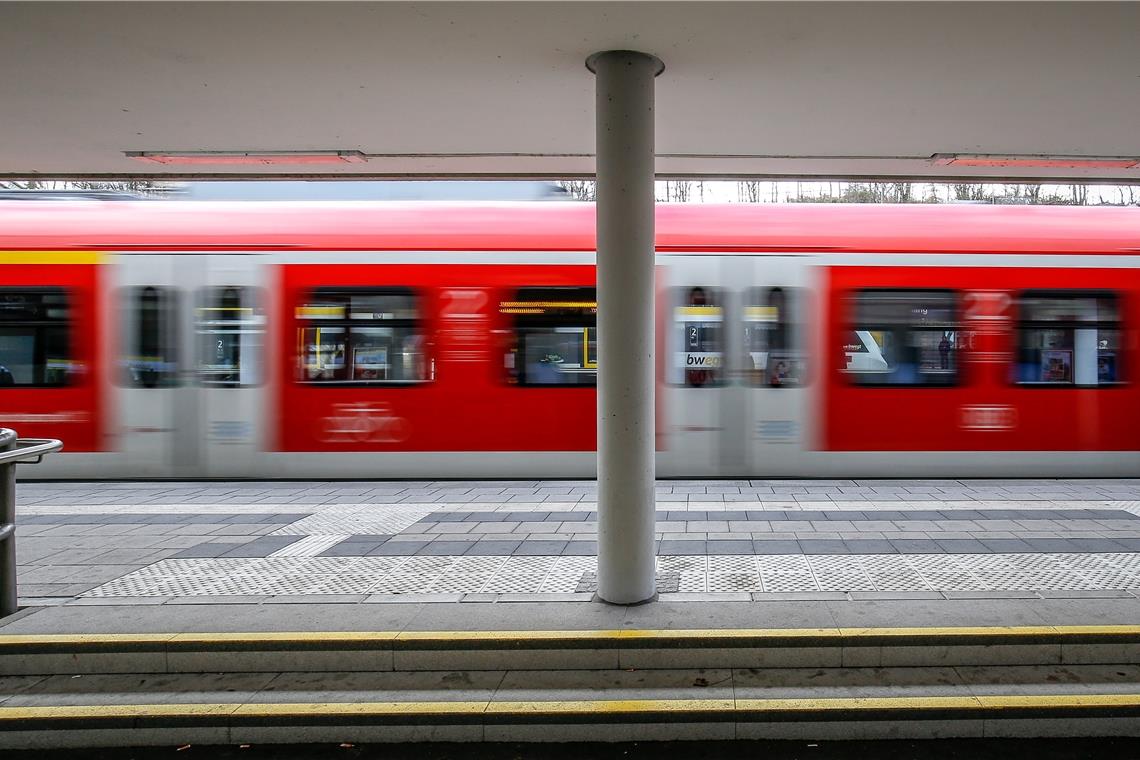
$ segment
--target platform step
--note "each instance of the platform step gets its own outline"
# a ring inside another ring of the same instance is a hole
[[[787,669],[703,669],[555,671],[465,671],[362,673],[127,674],[84,676],[23,676],[0,679],[0,749],[207,744],[412,741],[583,741],[762,739],[855,739],[1032,736],[1140,736],[1140,666],[1084,665],[1064,666]]]
[[[283,665],[294,671],[538,670],[636,668],[728,668],[1032,665],[1103,663],[1140,664],[1140,626],[1066,626],[919,628],[873,628],[660,630],[323,632],[0,635],[0,675],[111,673],[279,672]]]

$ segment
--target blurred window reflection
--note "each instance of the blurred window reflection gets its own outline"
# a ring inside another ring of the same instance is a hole
[[[854,315],[854,330],[843,333],[842,358],[844,371],[856,385],[947,386],[956,384],[958,373],[958,333],[957,300],[954,292],[938,290],[910,291],[888,290],[862,290],[855,295],[850,310]]]
[[[597,381],[596,292],[594,288],[560,287],[542,288],[521,288],[508,300],[500,301],[499,311],[513,320],[513,343],[503,358],[509,382],[530,386],[595,386]]]
[[[70,312],[68,295],[60,288],[43,289],[0,288],[0,389],[11,387],[57,387],[69,385],[76,368],[69,355]]]
[[[233,286],[203,288],[199,295],[199,305],[196,311],[196,330],[200,346],[198,377],[201,385],[228,387],[245,387],[259,385],[262,377],[260,356],[265,323],[260,294],[257,288]]]
[[[1015,382],[1022,385],[1065,386],[1090,387],[1120,383],[1123,378],[1120,363],[1121,328],[1118,296],[1112,293],[1071,291],[1024,291],[1018,298],[1017,363],[1015,369]]]
[[[744,338],[746,350],[746,362],[743,374],[747,384],[756,387],[794,387],[802,384],[804,376],[804,357],[800,345],[800,327],[796,319],[800,305],[800,288],[750,288],[745,295],[744,318]]]
[[[306,383],[371,385],[420,383],[432,380],[420,321],[416,295],[409,289],[359,289],[319,288],[304,302],[296,307],[297,329],[297,381]]]
[[[121,361],[120,383],[126,387],[147,388],[174,387],[180,384],[178,361],[178,334],[179,292],[169,288],[147,286],[124,288],[120,293],[124,308],[124,324],[128,327],[124,342],[125,355]]]
[[[725,375],[724,358],[724,319],[725,311],[722,289],[697,286],[673,288],[672,338],[673,342],[673,359],[667,375],[671,384],[692,387],[715,387],[723,384]]]

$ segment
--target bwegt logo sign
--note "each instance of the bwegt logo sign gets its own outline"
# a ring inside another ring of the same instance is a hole
[[[684,365],[686,368],[699,369],[712,369],[721,367],[723,362],[721,353],[700,352],[694,353],[691,352],[684,355]]]

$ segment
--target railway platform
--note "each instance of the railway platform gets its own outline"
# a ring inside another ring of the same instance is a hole
[[[415,602],[584,602],[592,599],[596,527],[595,489],[592,481],[389,482],[20,483],[17,499],[20,603],[34,610],[57,606],[320,603],[359,604]],[[661,481],[657,490],[658,593],[661,601],[806,601],[1103,598],[1132,599],[1140,587],[1140,480],[882,481],[715,481]]]
[[[21,612],[0,621],[0,746],[16,748],[182,742],[820,738],[1140,734],[1140,480],[880,481],[722,481],[659,482],[657,600],[637,607],[613,606],[594,600],[594,492],[592,482],[411,482],[20,483],[18,524]]]

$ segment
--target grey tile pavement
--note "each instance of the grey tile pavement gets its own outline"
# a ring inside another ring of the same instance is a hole
[[[316,554],[327,559],[419,556],[478,560],[488,556],[588,558],[596,553],[596,491],[588,481],[465,482],[421,482],[339,483],[115,484],[19,483],[18,557],[26,589],[43,596],[62,594],[170,559],[195,561],[265,558],[309,535],[266,535],[304,520],[325,530],[339,530],[338,514],[351,514],[354,526],[376,515],[376,531],[386,513],[431,504],[395,535],[342,530],[350,535],[318,536]],[[665,557],[801,556],[1082,555],[1140,552],[1140,481],[812,481],[739,480],[733,481],[661,481],[658,485],[658,554]]]

